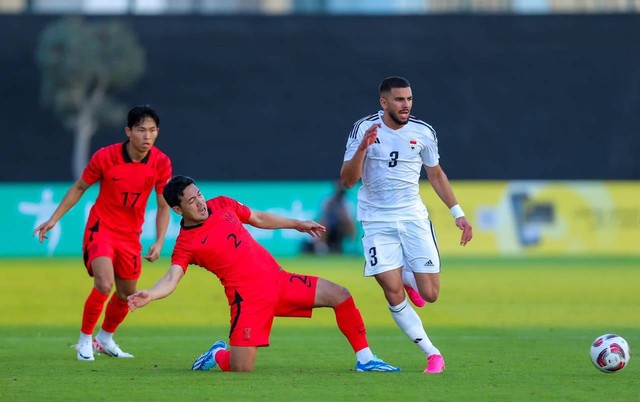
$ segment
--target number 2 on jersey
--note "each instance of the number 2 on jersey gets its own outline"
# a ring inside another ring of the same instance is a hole
[[[232,233],[227,236],[227,240],[228,240],[232,239],[235,248],[238,248],[240,246],[241,242],[241,240],[238,240],[237,235],[233,233]]]

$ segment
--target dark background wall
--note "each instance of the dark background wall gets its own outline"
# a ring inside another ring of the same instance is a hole
[[[311,180],[332,179],[338,176],[347,136],[355,120],[379,109],[377,85],[387,75],[403,75],[411,81],[414,95],[414,115],[434,125],[439,135],[442,164],[451,179],[640,179],[640,136],[636,127],[640,94],[640,15],[570,16],[237,17],[124,17],[138,36],[147,53],[148,73],[134,88],[118,95],[125,104],[151,103],[161,114],[161,134],[156,144],[173,157],[175,172],[210,180]],[[39,34],[56,16],[2,16],[0,24],[0,181],[71,181],[71,137],[49,111],[42,108],[38,100],[40,79],[33,57]],[[125,139],[122,127],[103,128],[92,141],[92,149]]]

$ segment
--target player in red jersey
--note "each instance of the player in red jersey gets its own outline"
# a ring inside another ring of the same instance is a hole
[[[94,285],[85,303],[80,336],[76,347],[78,360],[94,361],[94,351],[115,357],[128,358],[134,356],[121,350],[113,339],[113,333],[128,314],[127,297],[134,292],[141,272],[141,251],[140,237],[148,198],[154,187],[157,195],[156,240],[150,247],[144,258],[151,262],[157,259],[162,248],[170,217],[169,208],[161,194],[172,173],[171,162],[168,156],[154,146],[159,130],[159,117],[155,110],[147,105],[134,107],[129,111],[127,126],[124,130],[129,140],[99,149],[91,158],[82,175],[67,192],[52,216],[33,231],[41,242],[47,238],[46,234],[79,200],[88,188],[96,182],[100,182],[100,190],[86,223],[82,250],[87,273],[94,278]],[[115,284],[116,290],[108,302],[102,327],[92,343],[93,331]]]
[[[221,196],[206,201],[192,179],[185,176],[176,176],[165,186],[164,197],[175,212],[182,216],[181,229],[176,242],[169,271],[149,290],[138,290],[128,298],[131,311],[144,306],[153,300],[164,298],[173,292],[191,264],[199,265],[217,276],[223,285],[230,309],[229,351],[225,342],[219,341],[199,357],[192,366],[192,370],[208,370],[219,365],[223,371],[253,371],[258,347],[269,346],[269,337],[274,317],[311,317],[312,309],[318,307],[330,307],[334,309],[338,326],[356,353],[356,371],[400,371],[397,367],[389,365],[374,355],[368,345],[364,323],[349,291],[343,287],[319,277],[290,273],[283,270],[269,252],[254,239],[243,224],[266,229],[290,228],[318,237],[326,228],[313,221],[301,221],[251,209],[228,197]]]

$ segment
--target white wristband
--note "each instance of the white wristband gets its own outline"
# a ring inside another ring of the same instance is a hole
[[[456,219],[464,216],[465,216],[465,214],[461,207],[457,204],[450,208],[451,215]]]

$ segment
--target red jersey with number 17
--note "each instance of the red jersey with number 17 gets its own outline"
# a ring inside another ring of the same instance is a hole
[[[91,185],[100,180],[100,188],[98,196],[90,212],[88,224],[92,225],[99,222],[101,228],[105,227],[109,230],[130,237],[138,237],[142,231],[147,201],[151,191],[154,187],[157,194],[161,194],[172,173],[170,158],[154,146],[149,151],[145,158],[139,162],[132,161],[126,150],[127,141],[101,148],[91,158],[82,175],[82,179]]]
[[[185,273],[189,264],[196,264],[208,270],[218,277],[225,288],[234,287],[242,287],[246,289],[264,288],[277,281],[277,275],[280,267],[271,254],[253,238],[243,224],[249,221],[251,213],[249,208],[233,199],[225,196],[220,196],[207,201],[209,216],[203,223],[190,227],[182,227],[177,238],[172,257],[172,265],[179,265]]]

